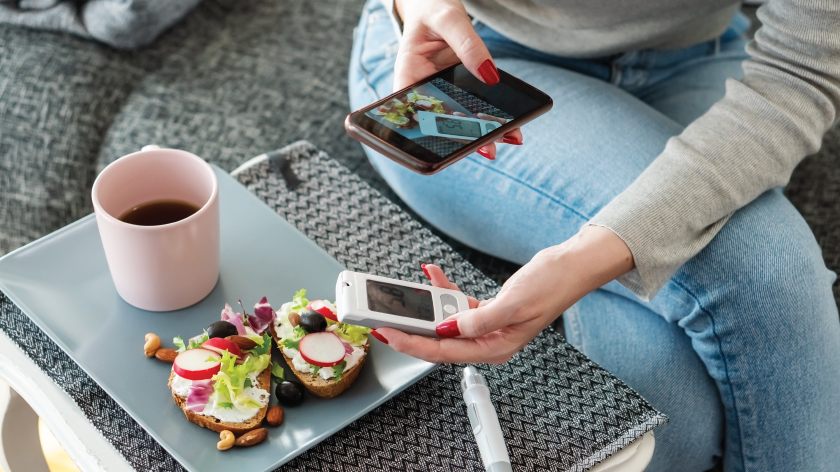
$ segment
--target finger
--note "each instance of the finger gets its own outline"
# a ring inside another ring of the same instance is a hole
[[[501,141],[506,144],[518,145],[522,145],[524,141],[523,140],[523,136],[521,130],[517,128],[511,131],[510,131],[504,135]]]
[[[489,85],[494,85],[500,81],[498,71],[486,46],[476,32],[466,12],[461,13],[454,10],[447,14],[442,16],[441,21],[436,31],[451,48],[467,69],[475,76]]]
[[[443,339],[439,340],[416,335],[412,335],[390,328],[377,328],[377,333],[387,339],[387,344],[395,350],[419,359],[436,364],[447,363],[498,363],[506,361],[520,347],[518,344],[506,343],[504,338],[495,334],[479,339]]]
[[[447,333],[464,338],[478,338],[503,328],[509,327],[526,323],[538,317],[539,313],[536,310],[532,312],[523,311],[516,305],[507,301],[510,297],[500,296],[490,303],[462,313],[452,321],[448,319],[442,322],[439,327],[445,323],[454,323],[454,326],[446,326],[445,330],[437,329],[440,334]]]
[[[453,110],[452,115],[457,116],[467,117],[469,116],[461,112],[455,111],[454,112]]]
[[[491,143],[486,144],[477,150],[476,152],[482,156],[490,160],[495,160],[496,156],[496,148],[495,144],[491,142]]]
[[[484,120],[489,121],[493,121],[497,122],[501,124],[506,124],[508,120],[502,118],[487,114],[483,113],[475,113],[475,117]]]
[[[430,280],[433,286],[460,291],[459,287],[448,279],[441,268],[432,264],[423,264],[422,267],[426,275]],[[468,302],[470,308],[475,308],[479,305],[479,301],[473,297],[467,296]]]

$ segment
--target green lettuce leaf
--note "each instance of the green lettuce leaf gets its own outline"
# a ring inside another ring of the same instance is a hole
[[[335,374],[336,381],[341,381],[342,375],[343,372],[346,367],[347,363],[346,361],[343,361],[337,365],[333,367]]]
[[[333,332],[341,338],[353,344],[361,345],[368,335],[372,330],[370,328],[344,323],[338,323],[338,327]]]
[[[272,379],[278,384],[285,381],[285,373],[283,368],[277,363],[272,363],[271,374]]]
[[[185,345],[185,343],[181,336],[176,336],[173,340],[173,344],[178,348],[177,351],[179,353],[192,349],[200,348],[203,343],[209,340],[209,336],[205,330],[202,336],[193,341],[189,341],[189,345]]]
[[[176,352],[180,353],[184,352],[187,349],[183,340],[180,336],[176,336],[173,340],[173,344],[178,348]]]
[[[301,288],[295,295],[292,301],[294,305],[288,309],[288,313],[303,311],[310,301],[306,297],[306,290]]]
[[[234,404],[230,402],[219,402],[218,405],[219,406],[223,408],[227,408],[228,409],[233,408]]]
[[[300,339],[296,340],[288,339],[288,338],[281,341],[281,346],[285,348],[297,350],[299,350],[299,345]]]
[[[249,351],[252,355],[257,356],[261,356],[268,353],[270,349],[271,345],[271,339],[270,335],[267,330],[264,335],[255,347]]]
[[[241,365],[236,365],[236,356],[231,355],[228,351],[223,351],[222,355],[220,372],[213,376],[216,400],[220,405],[225,402],[231,403],[233,407],[254,407],[259,408],[260,404],[248,396],[243,394],[249,373],[263,371],[270,363],[270,356],[266,354],[259,356],[249,356]]]

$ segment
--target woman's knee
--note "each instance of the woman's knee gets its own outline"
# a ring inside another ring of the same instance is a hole
[[[800,332],[806,325],[813,325],[813,329],[823,329],[822,324],[837,325],[838,321],[837,309],[831,287],[836,277],[825,265],[821,250],[808,225],[779,189],[767,192],[733,215],[713,241],[681,270],[677,278],[689,286],[702,287],[695,294],[706,311],[738,313],[739,318],[746,319],[751,312],[761,319],[751,319],[749,323],[789,325],[793,322]]]
[[[656,408],[669,417],[669,423],[656,430],[656,449],[648,471],[704,471],[714,466],[715,456],[722,456],[722,444],[724,427],[724,413],[716,385],[692,347],[690,339],[680,327],[663,319],[645,305],[619,295],[600,290],[585,297],[564,315],[564,323],[569,341],[593,360],[620,378],[637,391]]]

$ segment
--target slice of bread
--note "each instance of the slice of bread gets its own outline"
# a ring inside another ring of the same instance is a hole
[[[287,363],[289,368],[312,395],[324,399],[329,399],[334,398],[346,390],[357,378],[367,358],[368,343],[363,346],[365,354],[353,368],[343,372],[339,382],[334,378],[326,380],[319,375],[306,372],[300,372],[293,367],[292,357],[290,358],[283,353],[283,356]]]
[[[186,409],[187,398],[178,395],[172,392],[173,397],[176,404],[185,414],[188,420],[202,427],[218,432],[228,430],[232,432],[235,436],[239,436],[247,432],[259,427],[267,412],[268,404],[260,409],[255,416],[243,422],[234,423],[224,422],[212,416],[202,415]],[[269,392],[271,379],[269,366],[259,374],[257,387]],[[174,370],[170,376],[168,384],[171,391],[171,383],[175,375]]]
[[[366,353],[353,368],[343,372],[340,382],[333,378],[326,380],[319,375],[306,372],[301,372],[295,369],[292,359],[285,355],[273,325],[270,325],[270,332],[273,338],[291,371],[311,394],[322,399],[331,399],[336,397],[349,388],[359,375],[366,360],[368,351],[370,345],[369,341],[362,346]]]

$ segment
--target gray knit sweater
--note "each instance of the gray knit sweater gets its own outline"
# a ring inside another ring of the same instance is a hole
[[[772,188],[786,185],[795,166],[807,156],[818,151],[824,134],[840,115],[840,0],[771,0],[757,11],[763,25],[746,48],[752,59],[744,62],[745,77],[740,81],[728,80],[725,97],[668,143],[662,154],[637,178],[635,182],[591,219],[590,223],[611,229],[626,242],[633,254],[637,268],[618,280],[645,300],[650,299],[686,261],[703,249],[724,225],[732,213]],[[730,0],[462,0],[471,15],[515,41],[546,52],[573,57],[595,57],[644,47],[676,48],[711,39],[723,32],[739,4]]]

